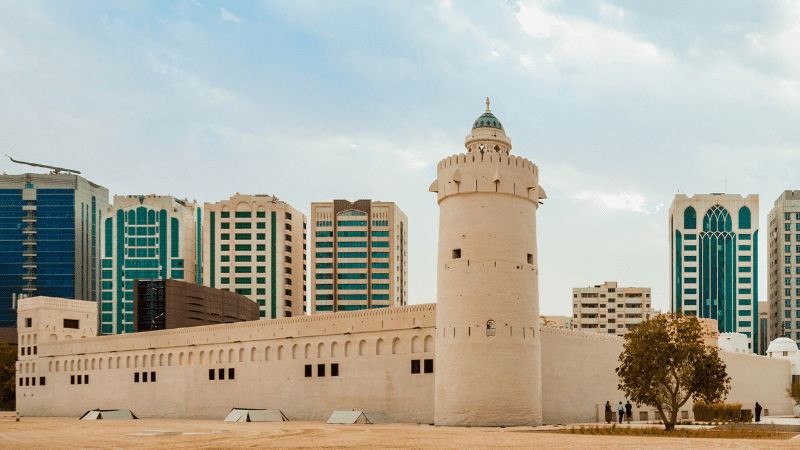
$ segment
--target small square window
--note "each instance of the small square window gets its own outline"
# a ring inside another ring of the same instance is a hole
[[[420,372],[420,360],[412,360],[411,363],[411,373],[414,374],[419,374]]]
[[[312,365],[305,365],[305,377],[312,377]]]
[[[325,377],[325,364],[318,364],[318,377]]]
[[[424,373],[433,373],[433,359],[425,359],[424,362]]]
[[[39,382],[40,386],[44,386],[46,384],[45,381],[45,377],[40,377]]]
[[[452,259],[460,259],[461,257],[461,249],[453,249],[452,254]]]
[[[32,318],[26,318],[25,321],[25,326],[28,327],[32,327]]]
[[[335,363],[331,364],[331,376],[334,377],[338,377],[339,373],[338,368],[338,363]]]
[[[533,264],[533,255],[531,254],[527,254],[527,263],[531,265]]]
[[[209,380],[215,380],[215,370],[213,369],[209,369]]]

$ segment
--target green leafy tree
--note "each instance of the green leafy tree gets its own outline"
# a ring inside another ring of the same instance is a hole
[[[15,380],[17,356],[17,346],[7,342],[0,342],[0,408],[9,409],[14,409],[15,405],[15,391],[16,385]]]
[[[787,393],[794,402],[796,406],[800,406],[800,381],[792,383],[791,388],[787,388]]]
[[[619,358],[621,364],[616,370],[619,377],[618,387],[635,403],[648,405],[658,410],[664,420],[666,431],[674,430],[679,410],[690,398],[707,403],[717,403],[723,401],[730,389],[730,378],[726,372],[726,366],[719,356],[717,348],[704,345],[705,332],[695,316],[661,314],[649,320],[641,322],[637,328],[624,336],[624,349]]]

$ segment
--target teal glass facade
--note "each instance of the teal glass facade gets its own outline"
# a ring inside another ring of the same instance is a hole
[[[703,229],[700,233],[700,291],[701,295],[700,316],[717,319],[720,332],[735,332],[737,328],[736,287],[736,235],[733,231],[732,218],[725,207],[715,205],[706,212],[703,219]]]
[[[194,281],[196,273],[187,268],[187,262],[194,263],[201,256],[193,254],[183,255],[184,250],[193,253],[196,242],[184,243],[183,239],[195,239],[194,233],[182,237],[182,220],[194,220],[194,211],[188,214],[179,211],[179,217],[171,217],[161,200],[154,204],[145,203],[143,197],[139,197],[136,207],[120,207],[104,220],[104,237],[102,299],[101,334],[117,334],[134,332],[134,294],[133,290],[134,280],[176,279]],[[180,208],[184,205],[176,200]]]
[[[691,197],[679,193],[670,208],[670,268],[671,280],[670,299],[671,311],[717,320],[720,333],[741,333],[747,336],[750,349],[757,352],[759,347],[758,324],[758,195],[744,197],[737,194],[699,194]]]

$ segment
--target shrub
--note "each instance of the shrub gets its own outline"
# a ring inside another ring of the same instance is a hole
[[[695,420],[703,422],[711,422],[715,421],[724,422],[739,422],[741,415],[742,404],[738,403],[728,404],[709,404],[698,402],[693,405],[693,409]]]

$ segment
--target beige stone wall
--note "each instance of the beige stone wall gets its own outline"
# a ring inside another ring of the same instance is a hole
[[[623,338],[592,333],[550,328],[542,328],[542,381],[544,424],[602,421],[605,402],[610,401],[613,407],[621,401],[626,402],[623,393],[617,389],[618,381],[615,369],[619,364],[618,358],[623,349]],[[726,402],[741,402],[752,409],[757,401],[770,410],[771,415],[791,414],[792,405],[785,393],[791,379],[789,362],[758,356],[732,353],[721,351],[720,355],[727,366],[727,370],[732,379],[731,392]],[[633,419],[637,420],[640,412],[647,412],[650,421],[656,416],[652,407],[638,407],[634,405]],[[687,411],[689,418],[693,418],[690,400],[680,411]]]
[[[411,360],[434,359],[435,305],[417,305],[390,309],[281,319],[44,343],[39,345],[39,352],[17,373],[21,378],[45,377],[46,385],[18,387],[18,410],[22,416],[78,416],[91,408],[128,408],[141,417],[188,417],[222,419],[233,407],[280,408],[291,420],[326,420],[333,410],[386,410],[395,421],[429,423],[433,421],[433,373],[411,374]],[[156,373],[156,382],[142,382],[142,372]],[[89,384],[71,384],[72,377],[88,376]],[[338,364],[339,376],[331,377],[331,364]],[[325,377],[318,377],[319,364],[325,364]],[[218,369],[225,369],[226,380],[218,380]],[[305,377],[305,367],[312,364],[312,377]],[[228,380],[228,369],[234,369],[235,379]],[[214,369],[215,381],[209,380],[209,372]],[[134,382],[134,373],[140,373],[140,382]]]
[[[37,346],[36,355],[22,355],[17,366],[17,380],[37,379],[36,385],[17,386],[17,406],[23,416],[78,416],[92,408],[127,408],[141,417],[162,417],[222,419],[232,407],[279,408],[293,420],[325,420],[333,410],[385,410],[396,422],[429,423],[434,422],[435,374],[424,373],[424,360],[434,359],[434,373],[442,370],[442,356],[435,357],[437,341],[455,339],[435,337],[436,305],[431,304],[385,309],[90,338],[95,313],[91,303],[79,301],[39,297],[23,300],[20,306],[20,346]],[[601,418],[604,403],[626,400],[616,388],[618,359],[623,338],[547,327],[539,333],[542,345],[541,379],[543,423],[593,422]],[[790,364],[788,360],[721,352],[733,381],[729,400],[751,405],[757,400],[774,415],[791,413],[791,405],[784,392],[790,381]],[[508,346],[524,352],[526,344],[517,329],[512,340],[510,327],[500,326],[496,337],[473,336],[477,355],[462,354],[476,369],[468,381],[474,383],[471,392],[479,398],[482,392],[498,393],[503,401],[504,390],[518,392],[520,388],[493,375],[504,376],[499,366],[480,366],[505,331],[510,335],[498,348],[512,365],[524,365],[519,356],[509,353]],[[80,319],[80,330],[63,329],[63,318]],[[411,374],[412,360],[419,360],[423,373]],[[437,390],[452,395],[455,384],[447,384]],[[634,420],[642,410],[655,417],[651,408],[634,408]],[[499,403],[488,407],[502,416],[504,405]],[[331,376],[331,364],[339,364],[339,377]],[[316,376],[319,364],[325,364],[325,377]],[[312,364],[312,377],[305,377],[305,365]],[[70,384],[79,375],[90,383]],[[219,369],[225,369],[226,380],[218,380]],[[228,369],[234,369],[235,379],[228,380]],[[215,381],[209,380],[208,371],[215,370]],[[142,382],[141,373],[148,373],[148,383]],[[437,349],[459,350],[445,345]],[[691,413],[691,404],[682,409]],[[27,328],[25,318],[33,319]],[[137,372],[141,381],[133,382]],[[469,409],[460,413],[469,416]]]

